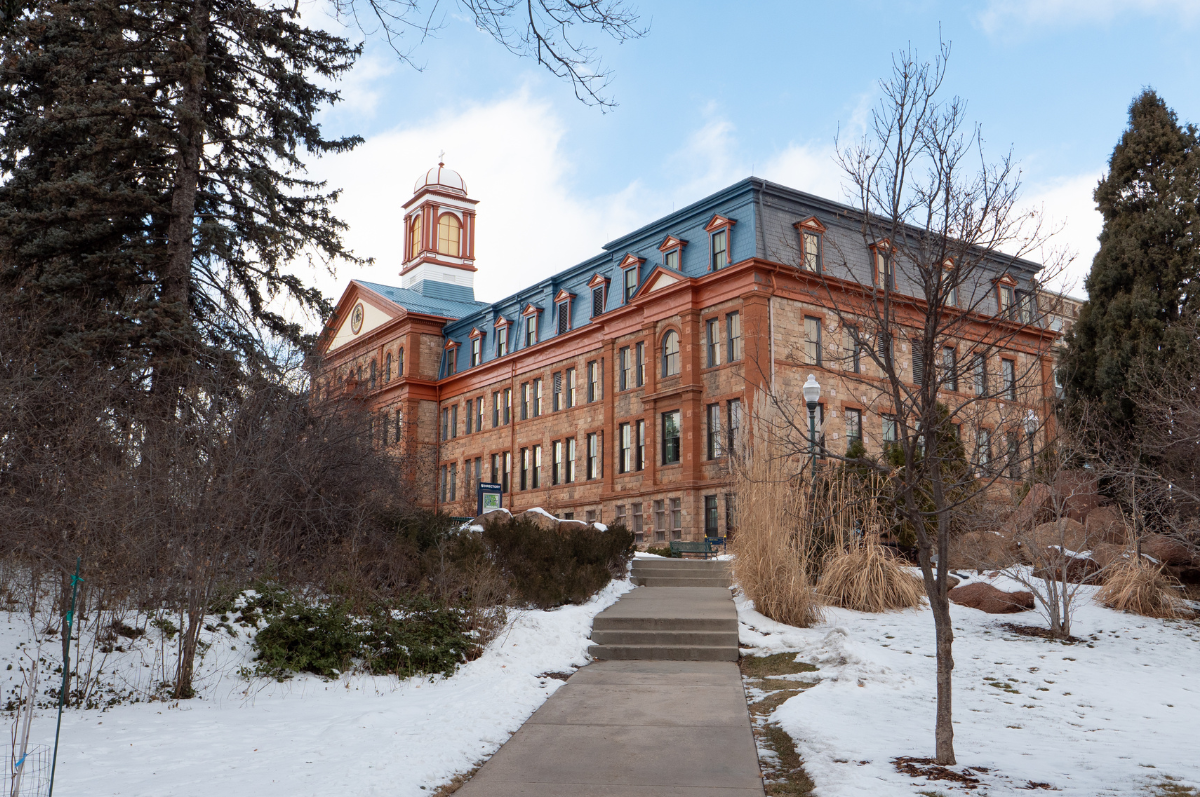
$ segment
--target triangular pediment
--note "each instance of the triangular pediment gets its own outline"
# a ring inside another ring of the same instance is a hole
[[[326,353],[361,339],[380,326],[405,315],[407,311],[403,308],[355,281],[351,281],[339,302],[322,336],[329,343],[323,348]]]
[[[593,289],[606,286],[609,280],[600,273],[596,273],[587,283],[587,287]]]
[[[494,329],[500,329],[509,326],[510,322],[505,316],[500,316],[495,319],[494,325]]]
[[[737,222],[719,214],[715,214],[711,221],[704,228],[706,232],[713,232],[723,227],[731,227]]]
[[[477,327],[473,327],[469,334],[469,339],[475,339],[484,337],[485,333]]]
[[[827,228],[814,215],[794,224],[799,229],[808,230],[813,232],[822,233],[826,232]]]
[[[522,317],[527,317],[536,315],[543,310],[530,302],[525,307],[521,313]]]
[[[660,252],[666,252],[676,248],[680,248],[687,245],[687,241],[668,234],[658,248]]]
[[[1007,272],[1000,277],[993,280],[997,285],[1018,286],[1018,281]]]
[[[668,287],[677,283],[686,281],[691,282],[691,278],[682,275],[663,266],[656,266],[652,272],[645,278],[635,295],[635,298],[643,296]]]
[[[641,265],[646,260],[630,253],[625,255],[619,265],[622,270]]]
[[[564,289],[561,289],[555,296],[553,300],[555,304],[571,300],[575,298],[575,294],[570,293]]]
[[[460,345],[458,341],[452,339],[448,339],[443,347],[447,350],[451,349],[456,348]]]

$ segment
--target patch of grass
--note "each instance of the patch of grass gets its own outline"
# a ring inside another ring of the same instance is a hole
[[[804,690],[798,689],[784,689],[779,691],[773,692],[757,702],[750,704],[749,709],[751,714],[757,717],[766,717],[784,702]]]
[[[1156,797],[1200,797],[1200,792],[1196,788],[1187,786],[1180,783],[1174,778],[1167,776],[1163,780],[1150,786],[1147,793]]]
[[[768,724],[759,729],[759,739],[775,753],[776,760],[763,763],[764,775],[764,789],[768,797],[806,797],[814,794],[815,784],[803,769],[803,763],[790,736],[778,724]]]
[[[1109,608],[1155,618],[1172,619],[1191,617],[1193,612],[1176,593],[1179,582],[1165,574],[1161,567],[1140,557],[1118,563],[1106,577],[1104,585],[1096,594],[1096,600]]]
[[[808,663],[795,661],[797,653],[780,653],[766,656],[745,656],[740,661],[740,667],[743,675],[749,678],[766,678],[774,676],[813,672],[817,671],[817,667]]]
[[[447,797],[459,791],[478,771],[482,765],[482,761],[469,771],[455,775],[450,781],[431,793],[431,797]]]

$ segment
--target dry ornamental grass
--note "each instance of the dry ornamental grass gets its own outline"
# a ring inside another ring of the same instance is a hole
[[[1178,582],[1163,573],[1160,567],[1142,558],[1138,557],[1114,564],[1107,577],[1104,586],[1097,592],[1096,599],[1109,608],[1155,618],[1170,619],[1190,617],[1193,613],[1175,591]]]
[[[876,539],[868,539],[850,544],[846,549],[836,549],[826,558],[818,585],[818,591],[821,597],[832,605],[864,612],[881,612],[920,606],[925,593],[922,581],[910,573],[907,568],[888,556]]]

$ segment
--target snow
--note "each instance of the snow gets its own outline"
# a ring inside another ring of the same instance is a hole
[[[560,520],[551,513],[544,509],[540,507],[534,507],[525,511],[527,512],[539,514],[556,521]]]
[[[1027,795],[1030,782],[1051,784],[1062,797],[1132,794],[1170,777],[1183,785],[1200,786],[1200,759],[1194,748],[1200,728],[1200,689],[1193,677],[1200,646],[1200,622],[1164,621],[1112,611],[1092,601],[1095,587],[1081,587],[1072,632],[1081,642],[1072,644],[1019,635],[1001,628],[1006,623],[1046,627],[1035,612],[995,616],[951,603],[955,640],[954,697],[955,747],[960,767],[989,767],[975,795]],[[891,762],[898,756],[932,758],[935,711],[934,625],[929,608],[870,615],[831,607],[824,622],[809,629],[792,628],[764,617],[743,597],[737,598],[741,643],[747,653],[798,652],[797,660],[817,664],[819,683],[782,704],[770,717],[793,737],[820,796],[938,793],[968,794],[954,782],[911,777],[897,772]],[[1021,588],[1003,575],[989,580],[1002,590]]]
[[[211,645],[199,667],[199,697],[193,700],[119,705],[106,710],[70,710],[64,713],[55,789],[60,797],[112,795],[209,795],[257,797],[268,794],[311,795],[426,795],[495,752],[563,682],[541,674],[567,673],[588,662],[587,649],[592,618],[633,586],[626,580],[612,582],[585,605],[513,612],[506,630],[477,660],[465,664],[449,679],[344,676],[335,682],[302,675],[284,683],[240,677],[238,668],[250,666],[251,652],[244,635],[236,640],[223,630],[203,636]],[[15,653],[31,638],[28,616],[5,612],[0,613],[0,688],[5,696],[20,680]],[[144,678],[144,659],[157,644],[158,631],[149,628],[141,649],[109,657],[104,677],[117,681]],[[44,710],[35,718],[31,743],[51,743],[54,735],[54,711]],[[58,643],[51,639],[41,649],[49,660]]]

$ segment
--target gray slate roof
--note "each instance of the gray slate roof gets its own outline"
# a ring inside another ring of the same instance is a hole
[[[459,319],[486,307],[489,303],[474,301],[462,301],[428,296],[413,290],[357,280],[362,285],[379,294],[412,312],[422,313],[454,319]]]

